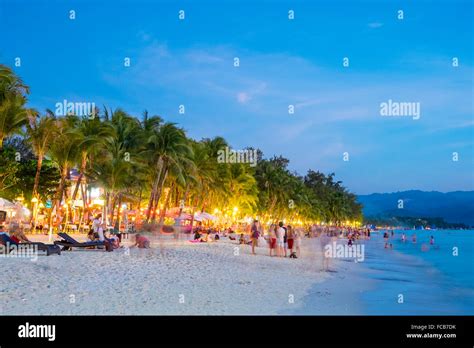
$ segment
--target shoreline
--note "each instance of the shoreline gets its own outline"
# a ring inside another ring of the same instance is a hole
[[[152,249],[118,249],[111,253],[100,250],[83,250],[65,251],[59,256],[39,256],[35,262],[25,258],[3,258],[2,287],[0,291],[0,315],[300,315],[359,315],[472,314],[474,291],[470,284],[446,289],[442,294],[438,288],[449,283],[449,277],[427,261],[402,251],[402,247],[415,248],[394,243],[394,250],[383,249],[382,235],[374,235],[371,240],[357,241],[365,244],[365,261],[356,263],[353,259],[331,259],[328,272],[322,270],[322,250],[319,238],[302,240],[302,257],[298,259],[268,257],[268,247],[257,247],[257,256],[251,255],[250,246],[225,239],[210,243],[189,243],[186,239],[176,240],[169,235],[151,236]],[[403,305],[397,303],[397,296],[401,292],[406,298]],[[34,241],[46,241],[48,236],[32,235]],[[72,235],[79,240],[85,240],[85,235]],[[338,243],[345,244],[346,239],[338,239]],[[433,256],[437,257],[439,250],[433,250]],[[131,240],[125,240],[127,246]]]

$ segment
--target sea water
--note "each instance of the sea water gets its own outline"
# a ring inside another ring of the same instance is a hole
[[[363,313],[358,314],[391,315],[474,315],[474,230],[394,230],[395,235],[388,240],[394,248],[385,248],[385,243],[382,232],[372,234],[371,241],[359,241],[366,244],[365,262],[359,264],[361,268],[360,276],[372,281],[374,285],[372,289],[361,294]],[[402,232],[408,237],[405,243],[401,241]],[[418,242],[412,243],[412,236],[415,232]],[[430,244],[430,236],[434,236],[434,245]]]

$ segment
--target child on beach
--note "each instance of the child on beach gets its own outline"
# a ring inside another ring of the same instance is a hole
[[[130,247],[134,247],[136,246],[139,248],[150,248],[150,242],[148,238],[137,233],[135,236],[135,244],[134,244]]]

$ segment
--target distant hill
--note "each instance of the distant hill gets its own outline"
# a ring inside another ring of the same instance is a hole
[[[462,223],[467,225],[474,226],[474,191],[459,191],[444,193],[434,191],[428,192],[416,190],[389,193],[376,193],[368,195],[358,195],[358,201],[363,204],[363,212],[365,217],[370,218],[388,218],[397,216],[414,217],[439,217],[450,223]],[[398,208],[399,199],[403,200],[403,209]]]

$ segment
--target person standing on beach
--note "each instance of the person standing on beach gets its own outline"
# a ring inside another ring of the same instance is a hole
[[[434,245],[434,238],[432,235],[430,238],[430,245]]]
[[[291,225],[288,225],[287,230],[287,244],[291,257],[291,254],[293,254],[294,235],[294,231]]]
[[[331,255],[326,253],[326,250],[336,238],[335,237],[333,241],[333,238],[329,236],[329,233],[322,233],[319,239],[321,249],[322,261],[321,269],[326,271],[330,271],[329,270]]]
[[[287,257],[287,228],[286,226],[282,226],[282,227],[284,230],[284,240],[283,245],[284,257]]]
[[[274,252],[276,248],[276,244],[277,240],[276,234],[277,226],[272,224],[269,229],[269,255],[270,257],[274,256],[275,253]]]
[[[297,257],[300,258],[300,254],[301,254],[300,250],[301,244],[301,238],[302,232],[300,229],[296,229],[294,232],[294,242],[295,252]]]
[[[251,238],[252,254],[255,255],[256,255],[255,248],[257,245],[260,234],[258,227],[258,220],[254,220],[252,225],[251,228]]]
[[[97,229],[97,232],[99,241],[103,242],[105,239],[104,232],[106,229],[106,224],[104,223],[105,224],[100,224]]]
[[[92,229],[94,233],[97,233],[100,225],[101,225],[101,216],[99,213],[94,219],[92,223]]]
[[[415,232],[412,236],[412,242],[415,243],[417,242],[417,237]]]
[[[388,232],[384,232],[383,239],[384,237],[384,241],[385,243],[384,248],[388,248],[388,241],[389,237]]]
[[[316,237],[317,232],[316,225],[314,224],[312,224],[310,228],[310,238],[312,238]]]
[[[285,230],[283,227],[283,222],[279,221],[279,226],[276,231],[277,243],[277,256],[282,257],[283,257],[284,253],[284,239],[286,231]]]

